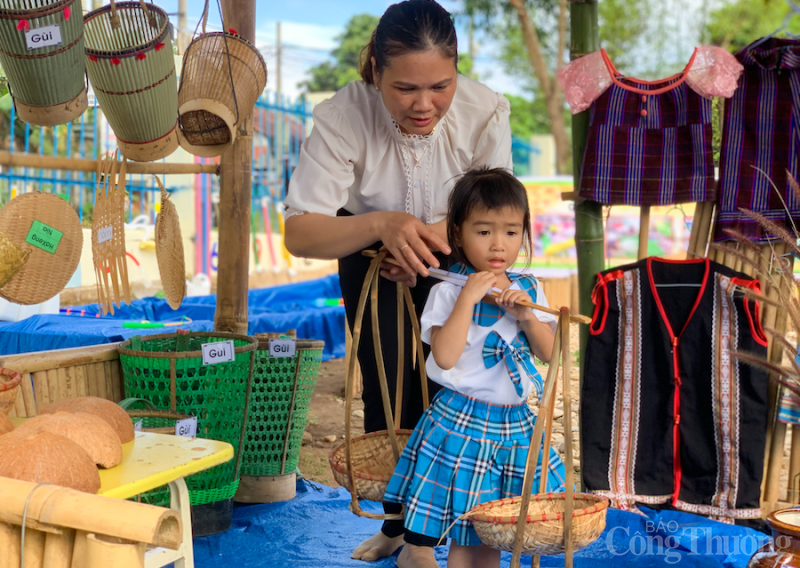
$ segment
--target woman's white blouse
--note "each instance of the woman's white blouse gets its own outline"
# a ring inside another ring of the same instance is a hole
[[[488,403],[502,405],[517,405],[527,400],[532,390],[532,383],[522,369],[518,369],[522,377],[523,395],[518,396],[506,366],[502,361],[488,368],[483,361],[483,346],[490,333],[497,332],[507,343],[511,344],[522,329],[520,323],[507,312],[490,326],[479,325],[472,319],[470,324],[465,348],[461,356],[451,369],[443,370],[436,363],[431,353],[426,359],[426,371],[429,378],[439,384],[459,393]],[[422,341],[430,345],[432,328],[444,326],[451,314],[462,288],[443,281],[432,288],[420,321]],[[557,323],[556,316],[534,309],[534,313],[541,322],[549,324],[554,331]],[[537,282],[536,303],[542,306],[550,307],[541,286]],[[512,282],[511,289],[520,289],[518,282]]]
[[[351,83],[327,100],[316,106],[313,112],[314,128],[301,147],[299,163],[291,178],[286,201],[287,217],[300,212],[319,213],[334,216],[341,207],[354,214],[378,211],[405,211],[430,224],[446,218],[447,200],[457,178],[469,169],[481,166],[511,168],[510,104],[504,97],[478,82],[459,75],[456,91],[451,106],[432,134],[426,137],[402,135],[385,106],[376,88],[361,81]],[[420,160],[418,165],[411,152]]]

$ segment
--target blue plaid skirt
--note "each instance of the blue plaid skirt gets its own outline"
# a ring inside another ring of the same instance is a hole
[[[454,520],[478,504],[521,494],[527,457],[536,417],[526,404],[515,406],[494,405],[467,397],[449,389],[443,389],[437,395],[417,425],[399,460],[388,486],[384,501],[406,504],[405,527],[411,531],[439,539]],[[564,492],[564,466],[556,451],[550,448],[547,492]],[[460,545],[470,546],[482,544],[469,520],[459,520],[447,535]],[[534,492],[538,492],[541,467],[541,452],[536,469]]]

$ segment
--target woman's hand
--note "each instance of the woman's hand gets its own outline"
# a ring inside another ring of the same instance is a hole
[[[428,276],[428,271],[424,263],[437,268],[439,263],[432,251],[437,250],[449,255],[450,249],[447,243],[440,235],[436,228],[426,225],[414,216],[401,212],[383,212],[378,220],[378,232],[385,248],[401,266],[406,275],[385,266],[386,270],[382,270],[381,275],[393,281],[416,282],[416,274]]]
[[[521,290],[512,289],[508,288],[501,293],[496,299],[496,304],[512,315],[517,321],[526,322],[536,318],[531,308],[519,304],[521,301],[530,300],[529,294]]]

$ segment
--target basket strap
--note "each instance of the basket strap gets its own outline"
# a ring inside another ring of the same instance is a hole
[[[395,430],[400,429],[400,418],[402,413],[403,397],[404,367],[404,362],[405,358],[404,353],[404,303],[403,283],[399,282],[396,283],[397,307],[397,368],[394,425]]]
[[[421,389],[424,407],[426,410],[430,403],[428,384],[422,340],[419,320],[416,313],[412,297],[409,288],[404,285],[403,291],[406,301],[406,305],[410,318],[413,332],[412,336],[415,340],[416,354],[420,372]]]
[[[115,0],[110,0],[111,17],[110,15],[112,29],[115,30],[119,29],[121,25],[120,19],[116,7]],[[148,20],[151,27],[155,29],[159,28],[155,15],[150,12],[144,0],[139,0],[142,8]]]
[[[145,399],[132,397],[131,398],[127,398],[119,402],[118,405],[123,409],[127,410],[129,406],[135,403],[140,402],[144,404],[149,407],[149,410],[160,410],[150,401]]]
[[[359,510],[356,485],[352,462],[352,443],[351,428],[352,406],[354,393],[355,371],[363,321],[363,316],[365,309],[367,296],[372,279],[376,276],[381,261],[386,256],[386,252],[378,254],[371,262],[363,283],[357,307],[353,330],[349,363],[346,376],[345,409],[345,455],[347,467],[347,473],[350,480],[351,506]]]

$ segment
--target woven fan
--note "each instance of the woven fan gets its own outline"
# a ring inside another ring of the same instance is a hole
[[[104,314],[114,313],[114,304],[121,306],[123,301],[130,303],[131,299],[127,268],[127,260],[123,222],[125,198],[126,159],[118,161],[119,151],[113,157],[109,155],[106,160],[99,160],[97,175],[98,187],[92,222],[92,244],[93,260],[97,279],[98,301]]]
[[[162,286],[169,306],[174,310],[179,309],[186,292],[186,279],[184,254],[181,229],[178,215],[175,205],[169,200],[169,196],[160,179],[155,177],[161,192],[161,209],[156,219],[155,230],[155,243],[157,259]]]
[[[23,250],[14,243],[9,237],[0,232],[0,288],[6,285],[20,270],[27,260],[31,250]]]

